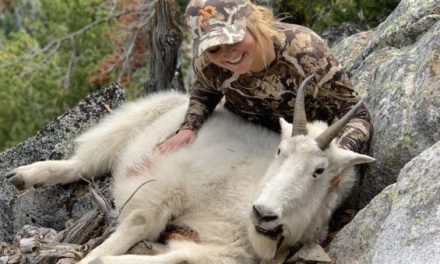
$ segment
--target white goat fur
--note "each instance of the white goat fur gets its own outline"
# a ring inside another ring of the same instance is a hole
[[[111,171],[114,178],[113,194],[118,208],[126,202],[131,194],[144,182],[155,179],[139,189],[122,211],[117,229],[110,237],[83,259],[81,263],[212,263],[255,263],[260,259],[273,259],[277,251],[277,241],[255,232],[256,220],[251,218],[252,204],[262,204],[280,216],[277,220],[259,224],[269,231],[282,223],[284,240],[278,250],[282,250],[299,242],[315,241],[320,242],[326,235],[328,221],[333,211],[349,193],[356,179],[354,165],[373,161],[370,157],[339,148],[333,141],[327,150],[321,152],[314,140],[328,125],[321,122],[308,123],[308,136],[290,137],[291,125],[281,119],[282,135],[254,125],[219,107],[201,129],[194,144],[182,148],[176,152],[160,156],[153,154],[154,148],[177,130],[183,119],[188,103],[188,96],[169,92],[154,95],[123,106],[101,121],[98,125],[76,139],[77,149],[71,160],[39,162],[15,169],[14,173],[24,181],[26,188],[38,184],[48,185],[71,182],[79,179],[79,175],[89,178]],[[170,242],[167,253],[154,256],[115,255],[123,254],[139,240],[155,240],[169,223],[189,227],[199,234],[199,242],[179,241]],[[334,190],[330,190],[330,180],[343,170],[341,183]],[[313,179],[312,174],[318,167],[326,170],[318,177]],[[277,155],[278,145],[281,153]]]

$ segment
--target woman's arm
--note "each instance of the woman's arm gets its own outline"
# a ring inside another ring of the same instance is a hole
[[[357,92],[353,90],[352,84],[348,77],[326,43],[310,30],[302,29],[300,33],[294,34],[290,45],[292,53],[294,53],[305,75],[315,74],[316,84],[314,88],[309,90],[309,99],[311,100],[310,113],[315,112],[317,119],[332,119],[336,117],[340,118],[352,108],[360,99]],[[370,115],[365,106],[363,106],[344,127],[343,132],[338,143],[342,147],[353,151],[360,152],[368,142],[373,132]]]
[[[163,142],[157,147],[157,151],[162,154],[165,153],[175,151],[184,145],[191,144],[196,140],[196,133],[212,112],[221,99],[223,95],[219,92],[213,89],[207,88],[199,81],[196,81],[191,89],[189,105],[185,117],[184,121],[176,134],[172,136]]]
[[[157,147],[157,151],[161,154],[172,152],[180,148],[182,145],[191,144],[195,141],[196,137],[196,133],[194,130],[185,129],[181,130],[180,130],[174,135],[163,142]]]
[[[352,108],[360,99],[357,93],[353,90],[351,82],[346,74],[339,65],[335,57],[332,55],[326,59],[335,65],[330,75],[329,72],[321,78],[322,82],[318,81],[319,88],[319,92],[316,98],[320,105],[320,109],[325,109],[329,111],[335,116],[340,118]],[[357,112],[349,122],[345,126],[338,142],[341,147],[357,152],[361,152],[367,144],[373,132],[373,128],[370,115],[364,104]]]
[[[190,99],[188,109],[184,121],[181,126],[179,130],[189,129],[192,130],[197,131],[207,119],[212,112],[220,101],[223,96],[222,93],[212,88],[207,87],[203,85],[201,81],[197,80],[194,84],[191,90],[190,95]]]

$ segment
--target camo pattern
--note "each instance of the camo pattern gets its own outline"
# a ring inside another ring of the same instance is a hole
[[[351,82],[326,44],[318,35],[309,29],[301,26],[280,23],[276,25],[281,33],[280,39],[273,40],[277,58],[266,69],[260,72],[236,75],[229,71],[213,64],[203,65],[201,59],[194,60],[194,68],[198,79],[193,86],[190,92],[190,103],[186,118],[180,129],[189,129],[198,130],[221,99],[225,98],[225,107],[234,113],[251,122],[262,125],[279,132],[279,116],[292,122],[296,93],[299,85],[305,77],[315,73],[315,78],[310,85],[305,96],[305,105],[308,120],[324,120],[329,123],[347,113],[359,99],[358,95],[352,88]],[[363,106],[344,128],[342,136],[339,143],[342,147],[359,152],[365,147],[373,130],[368,110]]]
[[[186,20],[194,40],[193,49],[194,56],[197,57],[201,55],[205,50],[211,47],[222,44],[231,44],[239,42],[244,38],[246,31],[246,17],[252,10],[248,4],[247,0],[192,0],[186,8],[185,14]]]

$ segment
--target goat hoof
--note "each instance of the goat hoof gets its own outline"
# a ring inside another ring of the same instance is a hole
[[[8,172],[5,176],[5,178],[9,179],[10,178],[16,175],[17,174],[13,171]]]
[[[16,174],[14,172],[9,178],[8,176],[9,174],[7,175],[9,183],[16,187],[19,190],[24,190],[25,188],[25,183],[22,177],[14,175]]]

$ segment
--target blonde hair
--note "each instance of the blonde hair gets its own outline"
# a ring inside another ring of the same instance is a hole
[[[252,12],[247,16],[246,21],[246,27],[249,32],[255,40],[258,49],[266,49],[266,45],[271,42],[274,38],[279,39],[280,35],[276,28],[275,24],[277,21],[274,17],[272,10],[263,6],[255,5],[248,0],[248,5],[252,8]],[[208,81],[203,72],[203,70],[210,62],[205,51],[197,60],[198,60],[194,68],[197,68],[198,71],[196,75],[203,78],[207,83]],[[264,65],[268,66],[266,52],[262,52],[262,58]]]
[[[249,4],[253,10],[247,17],[247,29],[256,41],[257,48],[262,49],[266,49],[265,44],[272,42],[273,38],[279,39],[280,34],[275,28],[274,24],[275,20],[272,11],[268,8],[260,6],[254,4],[249,1]],[[266,53],[262,51],[262,58],[265,65],[267,65]]]

